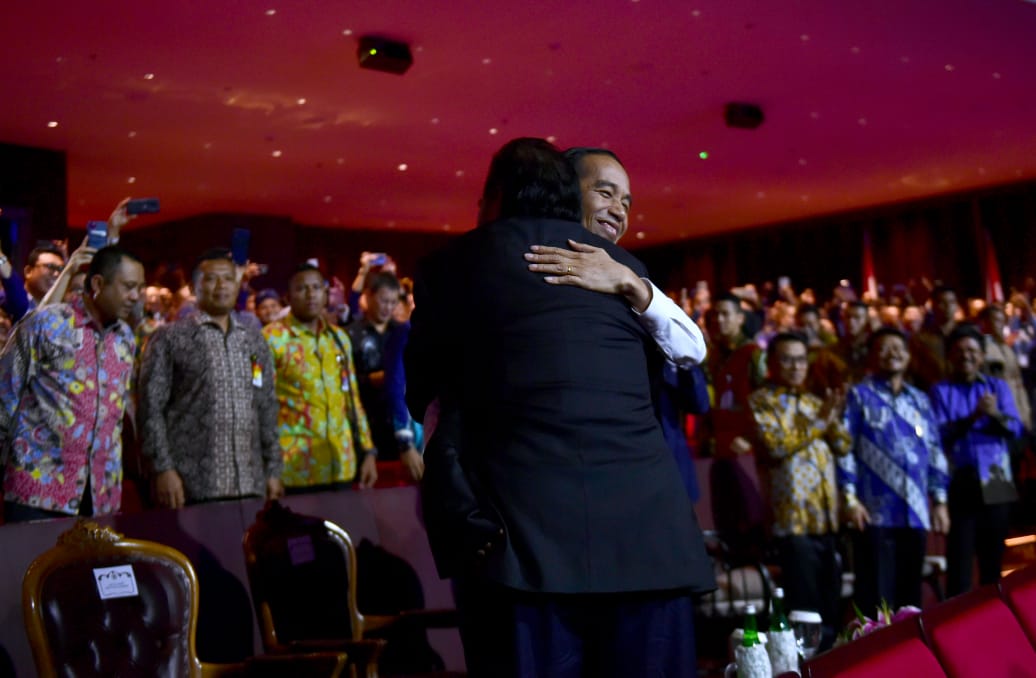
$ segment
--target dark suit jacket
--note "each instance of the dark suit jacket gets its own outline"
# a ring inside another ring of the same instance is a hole
[[[420,420],[432,399],[444,394],[443,407],[460,409],[465,470],[475,478],[480,497],[503,524],[506,543],[489,554],[482,571],[489,580],[520,590],[555,593],[600,593],[713,587],[712,571],[692,507],[656,419],[650,394],[649,363],[659,353],[622,298],[564,286],[550,286],[528,269],[523,255],[533,243],[565,247],[568,238],[606,248],[612,257],[644,275],[643,265],[623,250],[584,230],[578,223],[553,220],[511,219],[485,225],[460,237],[422,262],[416,279],[414,312],[406,360],[410,412]],[[436,459],[425,458],[431,474]]]

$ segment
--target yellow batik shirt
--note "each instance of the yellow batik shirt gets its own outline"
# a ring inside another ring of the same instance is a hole
[[[278,433],[284,459],[283,482],[287,487],[301,487],[351,481],[356,474],[357,458],[374,449],[367,420],[357,389],[350,341],[345,331],[328,325],[321,319],[317,335],[289,314],[283,321],[270,324],[263,331],[273,356],[276,374],[275,391],[279,406]]]
[[[838,501],[834,455],[844,455],[850,450],[850,437],[840,417],[828,427],[819,416],[822,400],[813,394],[770,385],[755,391],[748,399],[755,420],[757,437],[763,448],[760,452],[759,461],[767,477],[774,521],[773,536],[818,535],[838,531]]]

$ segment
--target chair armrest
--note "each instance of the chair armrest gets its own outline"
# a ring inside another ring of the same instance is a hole
[[[394,615],[364,615],[364,628],[365,632],[381,631],[406,627],[414,627],[423,629],[438,628],[457,628],[459,624],[459,613],[454,609],[417,609],[413,610],[406,610]]]
[[[359,666],[368,665],[376,665],[381,653],[388,642],[380,639],[363,639],[359,640],[339,639],[324,639],[322,640],[302,640],[289,642],[288,647],[292,655],[300,653],[325,652],[345,652],[350,664]]]
[[[295,678],[338,678],[346,674],[348,663],[348,655],[343,652],[323,651],[325,652],[310,652],[287,655],[264,655],[252,657],[246,660],[244,676],[251,678],[273,678],[289,675]]]

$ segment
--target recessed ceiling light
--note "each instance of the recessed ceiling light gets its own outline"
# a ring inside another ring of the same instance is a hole
[[[483,65],[487,65],[491,64],[491,58],[487,57],[486,57],[482,59],[482,63]]]
[[[132,177],[128,177],[127,182],[127,183],[132,184],[136,182],[136,177],[130,176]]]
[[[267,9],[264,13],[268,16],[272,16],[276,15],[277,11],[276,9]]]
[[[341,157],[337,158],[336,162],[338,165],[342,165],[345,163],[345,159]]]
[[[271,155],[275,158],[278,158],[282,156],[282,151],[280,150],[274,150]]]
[[[865,126],[869,123],[868,122],[867,118],[863,117],[861,117],[857,121],[860,126]]]
[[[451,225],[447,223],[443,225],[443,229],[444,231],[448,231],[451,230]]]
[[[646,234],[642,231],[636,233],[635,237],[639,240],[643,240],[646,236]]]
[[[691,11],[691,15],[694,17],[700,17],[701,13],[701,11],[696,9]]]
[[[465,172],[464,170],[458,170],[455,172],[455,176],[459,178],[464,176]]]
[[[128,137],[130,138],[134,138],[137,136],[137,132],[135,131],[132,131],[128,132]]]
[[[430,124],[434,125],[438,125],[440,123],[440,119],[438,117],[434,117],[430,120]]]
[[[491,135],[497,135],[499,130],[496,128],[494,127],[489,129],[489,134]]]
[[[804,34],[800,35],[800,40],[804,42],[806,42],[810,40],[810,36],[807,34]]]
[[[948,72],[953,72],[955,69],[954,65],[950,64],[945,64],[944,69]]]
[[[400,163],[397,168],[400,171],[405,171],[408,169],[408,165],[405,163]]]
[[[341,33],[345,36],[351,36],[354,32],[350,29],[344,29]]]
[[[205,142],[203,145],[203,149],[207,150],[211,149],[213,145],[212,142]]]
[[[390,220],[386,223],[389,228],[393,228],[396,226],[396,222],[394,220]]]
[[[152,80],[156,77],[154,73],[147,73],[143,76],[145,80]]]
[[[546,138],[547,142],[552,144],[556,143],[557,139],[555,135],[551,135],[547,137]]]
[[[805,158],[799,158],[798,161],[799,166],[803,166],[807,165],[807,159]]]
[[[1001,79],[1001,74],[998,72],[994,72],[991,76],[995,79]]]
[[[638,222],[643,222],[646,216],[642,213],[638,213],[640,214],[637,214],[636,218]]]
[[[58,127],[59,123],[56,121],[51,121],[46,124],[50,128],[54,128]]]
[[[306,98],[298,98],[297,100],[297,104],[300,105],[305,105],[307,101]]]
[[[854,46],[850,48],[850,52],[854,54],[859,54],[861,50],[858,46]]]
[[[323,202],[326,203],[331,203],[332,201],[332,196],[328,195],[326,195],[325,197],[324,195]]]

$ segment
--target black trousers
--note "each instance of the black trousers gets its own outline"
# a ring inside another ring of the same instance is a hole
[[[985,504],[982,499],[981,487],[974,469],[962,468],[955,473],[951,481],[949,492],[950,529],[947,540],[947,593],[949,597],[971,590],[973,578],[973,559],[978,561],[980,585],[996,583],[1000,576],[1002,556],[1005,550],[1004,541],[1008,532],[1012,504]]]
[[[454,579],[454,593],[461,620],[460,627],[468,673],[473,678],[627,678],[633,676],[683,678],[697,675],[695,649],[693,600],[688,592],[649,592],[606,594],[536,594],[515,591],[473,579]]]
[[[872,617],[883,599],[893,610],[904,605],[920,607],[923,563],[926,550],[927,532],[923,529],[879,527],[869,526],[853,536],[855,581],[854,590],[854,601],[865,615]]]
[[[820,612],[823,632],[821,649],[830,648],[841,626],[840,609],[841,581],[841,566],[837,534],[780,537],[776,541],[787,610],[799,609]]]

